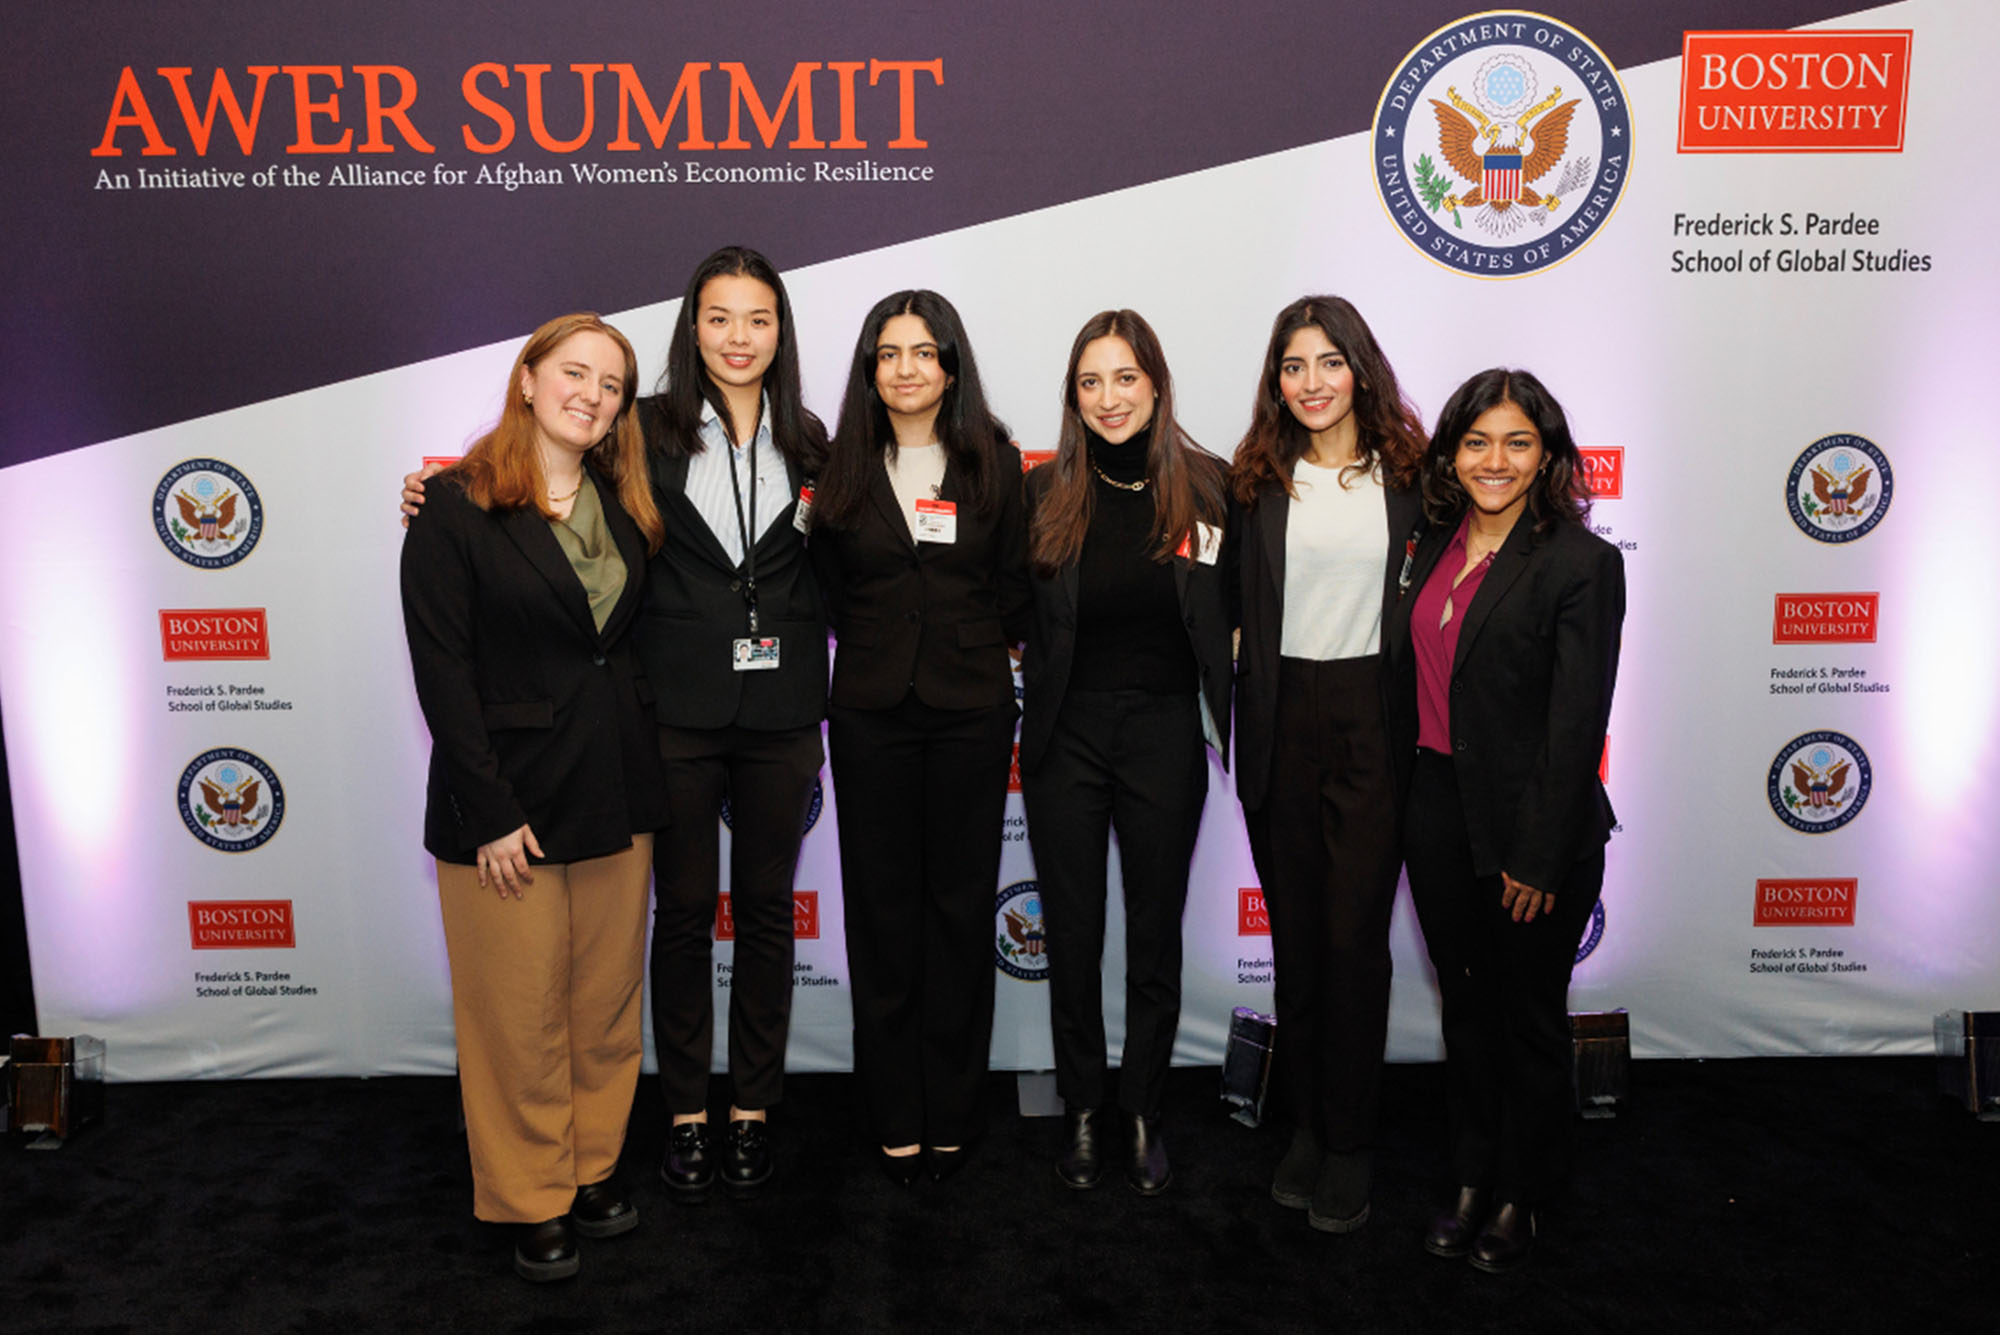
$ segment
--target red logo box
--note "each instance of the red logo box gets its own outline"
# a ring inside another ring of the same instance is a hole
[[[1586,483],[1592,499],[1622,499],[1624,446],[1592,446],[1579,448]]]
[[[1008,793],[1018,793],[1022,791],[1022,779],[1020,767],[1019,743],[1015,742],[1012,750],[1008,780]]]
[[[1051,461],[1056,457],[1057,451],[1053,450],[1021,450],[1021,454],[1023,473],[1027,472],[1040,465]]]
[[[164,661],[268,660],[270,653],[267,613],[263,608],[233,609],[161,609],[159,613]]]
[[[819,891],[794,891],[794,940],[818,940],[820,935]],[[716,941],[734,941],[735,935],[730,892],[721,892],[718,897],[716,924]]]
[[[1753,926],[1854,926],[1858,880],[1854,878],[1760,879],[1756,882]]]
[[[199,950],[296,948],[292,900],[266,901],[189,901],[188,907],[192,948]]]
[[[1239,936],[1268,936],[1271,932],[1268,910],[1261,887],[1239,887]]]
[[[1903,147],[1912,34],[1910,30],[1846,30],[1842,31],[1692,31],[1684,33],[1680,152],[1901,152]]]
[[[462,456],[423,456],[421,460],[420,469],[434,464],[442,468],[449,467],[459,462]]]
[[[1858,593],[1780,593],[1774,596],[1773,644],[1854,643],[1876,643],[1880,594],[1873,592]]]

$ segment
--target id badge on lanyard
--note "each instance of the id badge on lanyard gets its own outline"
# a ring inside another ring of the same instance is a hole
[[[737,672],[776,670],[780,665],[780,641],[778,637],[760,635],[759,627],[753,524],[756,512],[757,472],[754,435],[750,450],[750,474],[748,512],[746,517],[743,489],[737,477],[735,448],[730,447],[729,462],[732,489],[744,552],[744,573],[742,587],[747,609],[749,635],[733,639],[731,647],[731,670]]]

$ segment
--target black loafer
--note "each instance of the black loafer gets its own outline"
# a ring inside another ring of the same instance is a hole
[[[715,1159],[711,1150],[707,1124],[703,1122],[683,1122],[671,1127],[668,1149],[661,1167],[661,1177],[676,1199],[690,1202],[702,1199],[713,1184],[716,1174]]]
[[[1307,1222],[1314,1230],[1342,1234],[1358,1231],[1370,1218],[1371,1161],[1367,1151],[1328,1152],[1323,1159],[1320,1176],[1308,1207]]]
[[[1275,1170],[1271,1188],[1271,1196],[1274,1202],[1286,1208],[1303,1210],[1309,1207],[1320,1176],[1324,1152],[1316,1136],[1305,1128],[1295,1129],[1289,1149]]]
[[[1150,1196],[1162,1193],[1172,1181],[1172,1172],[1158,1119],[1128,1113],[1127,1119],[1130,1136],[1127,1175],[1128,1184],[1142,1195]]]
[[[923,1171],[925,1159],[920,1152],[906,1155],[890,1155],[885,1148],[877,1148],[878,1163],[887,1178],[898,1186],[907,1187],[913,1184]]]
[[[1099,1185],[1102,1169],[1102,1156],[1098,1136],[1099,1127],[1097,1110],[1090,1108],[1069,1109],[1065,1115],[1064,1147],[1055,1167],[1065,1186],[1076,1189],[1089,1189]]]
[[[1463,1257],[1472,1250],[1482,1217],[1484,1204],[1484,1192],[1477,1187],[1461,1186],[1453,1206],[1435,1216],[1424,1240],[1425,1250],[1434,1255],[1449,1258]]]
[[[638,1212],[627,1196],[609,1178],[603,1182],[578,1188],[570,1215],[574,1231],[580,1236],[593,1239],[610,1237],[625,1233],[637,1227],[639,1220]]]
[[[963,1168],[970,1156],[968,1147],[961,1147],[949,1149],[932,1148],[926,1151],[932,1183],[943,1183]]]
[[[1487,1273],[1502,1273],[1519,1267],[1527,1258],[1535,1240],[1535,1222],[1532,1210],[1514,1203],[1502,1203],[1474,1242],[1470,1255],[1471,1265]]]
[[[519,1276],[531,1282],[546,1282],[570,1278],[579,1272],[580,1262],[570,1221],[566,1215],[548,1220],[517,1227],[513,1266]]]
[[[769,1179],[773,1170],[767,1123],[759,1119],[740,1119],[731,1122],[723,1142],[721,1179],[730,1189],[739,1191],[755,1188]]]

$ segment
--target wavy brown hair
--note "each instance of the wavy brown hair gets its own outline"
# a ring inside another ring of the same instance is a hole
[[[1472,376],[1453,393],[1442,411],[1428,450],[1421,486],[1426,517],[1435,525],[1454,524],[1471,502],[1457,475],[1456,460],[1460,443],[1483,412],[1506,403],[1515,406],[1532,422],[1542,441],[1543,463],[1527,494],[1527,509],[1537,532],[1545,532],[1558,522],[1585,524],[1590,510],[1590,497],[1579,450],[1561,405],[1533,373],[1518,369],[1492,368]]]
[[[1051,483],[1035,515],[1029,537],[1030,570],[1044,579],[1079,557],[1094,508],[1088,433],[1081,411],[1077,387],[1078,368],[1086,347],[1100,338],[1115,337],[1125,341],[1157,392],[1146,460],[1146,481],[1153,495],[1156,530],[1159,540],[1152,559],[1165,564],[1199,522],[1222,526],[1226,509],[1223,465],[1205,451],[1179,426],[1175,414],[1171,377],[1158,337],[1142,316],[1128,309],[1102,311],[1085,323],[1072,344],[1062,394],[1064,409],[1056,457],[1041,467],[1053,470]]]
[[[1421,468],[1426,436],[1419,411],[1402,393],[1393,369],[1358,310],[1342,297],[1312,294],[1286,306],[1275,318],[1260,378],[1250,428],[1237,447],[1229,476],[1231,489],[1240,504],[1254,505],[1259,489],[1274,481],[1294,498],[1293,469],[1310,445],[1310,436],[1283,399],[1279,384],[1284,353],[1295,333],[1316,326],[1346,359],[1354,377],[1353,413],[1357,424],[1357,463],[1341,473],[1342,485],[1380,465],[1386,481],[1401,488],[1414,484]]]
[[[546,498],[548,489],[536,443],[537,424],[521,388],[522,370],[532,368],[574,334],[592,331],[609,337],[621,351],[624,362],[622,401],[607,433],[585,454],[586,462],[615,483],[619,502],[645,535],[648,551],[657,551],[664,539],[664,525],[646,468],[644,440],[633,410],[637,379],[636,356],[627,338],[592,312],[580,312],[550,320],[529,336],[510,369],[500,419],[444,475],[458,479],[469,499],[482,510],[533,508],[550,521],[558,517]]]

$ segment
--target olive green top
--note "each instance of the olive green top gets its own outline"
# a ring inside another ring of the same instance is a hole
[[[628,570],[607,525],[594,481],[586,471],[568,518],[551,520],[552,531],[587,594],[590,609],[597,628],[602,631],[624,589]]]

